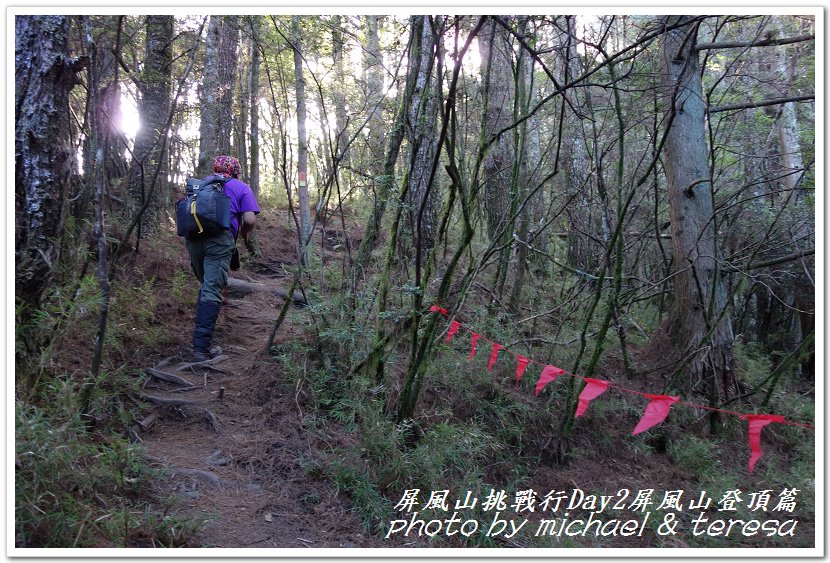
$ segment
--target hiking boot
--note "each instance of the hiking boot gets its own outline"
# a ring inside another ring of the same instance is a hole
[[[209,352],[205,352],[201,350],[194,349],[192,357],[192,362],[203,362],[212,359]]]
[[[219,346],[214,346],[210,348],[209,352],[205,352],[202,350],[198,350],[194,349],[192,360],[194,362],[204,362],[222,355],[223,349]]]
[[[211,343],[213,332],[220,309],[221,303],[213,301],[202,301],[200,300],[197,305],[193,338],[193,362],[206,361],[219,354],[212,354]]]

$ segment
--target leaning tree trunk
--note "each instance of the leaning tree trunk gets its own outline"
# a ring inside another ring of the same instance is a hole
[[[674,254],[674,279],[675,301],[670,323],[672,338],[688,352],[685,369],[689,383],[703,380],[708,383],[712,404],[719,404],[729,397],[733,386],[733,335],[725,287],[718,270],[718,247],[712,182],[709,173],[704,102],[699,61],[695,50],[697,26],[689,23],[662,35],[660,50],[661,74],[663,78],[663,101],[670,129],[665,140],[665,162]],[[682,23],[689,16],[667,16],[663,22],[667,25]]]
[[[421,321],[421,316],[425,308],[424,297],[432,280],[432,266],[435,261],[428,261],[422,273],[416,260],[415,286],[419,289],[412,294],[411,325],[409,329],[411,353],[406,376],[396,405],[396,422],[400,424],[414,415],[423,379],[430,362],[431,352],[436,341],[438,322],[438,316],[434,315]],[[449,81],[445,108],[440,117],[439,135],[436,144],[439,150],[447,141],[448,172],[452,178],[456,179],[460,176],[455,164],[454,140],[449,142],[447,137],[455,102],[461,65],[456,62]],[[469,222],[468,208],[464,210],[465,224],[464,232],[453,256],[445,266],[438,289],[434,295],[435,303],[443,303],[449,293],[455,270],[461,258],[466,252],[474,234]],[[474,37],[480,32],[486,17],[482,16],[465,41],[463,49],[458,53],[457,61],[461,61]],[[445,225],[452,211],[452,206],[446,205],[443,210],[441,224]],[[461,195],[461,205],[466,207],[466,199],[461,184],[453,185]],[[390,262],[393,241],[390,240],[390,252],[387,256],[387,269]],[[406,194],[407,185],[405,183],[400,197],[402,202]]]
[[[231,150],[231,133],[233,124],[230,116],[233,110],[233,93],[236,75],[237,44],[239,39],[238,16],[211,16],[206,44],[204,73],[200,95],[200,132],[199,153],[196,173],[202,177],[211,173],[213,159],[218,155],[229,155]]]
[[[69,93],[77,81],[75,74],[83,64],[69,55],[68,39],[69,19],[63,16],[15,16],[15,27],[15,289],[16,297],[34,308],[38,305],[44,290],[51,282],[54,268],[59,263],[64,222],[65,196],[70,177],[75,167],[73,150],[69,136]]]

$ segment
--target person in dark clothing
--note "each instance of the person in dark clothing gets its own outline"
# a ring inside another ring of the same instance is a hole
[[[210,238],[185,239],[192,269],[201,284],[196,310],[193,338],[193,361],[205,361],[211,358],[211,343],[222,300],[222,291],[227,284],[231,261],[236,251],[236,239],[239,234],[244,241],[253,229],[260,209],[253,192],[250,187],[239,179],[241,168],[238,160],[234,157],[221,155],[216,157],[213,168],[215,173],[229,179],[224,185],[224,194],[230,197],[231,224],[230,229]]]

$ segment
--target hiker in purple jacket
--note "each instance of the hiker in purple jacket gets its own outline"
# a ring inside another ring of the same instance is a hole
[[[211,358],[211,343],[214,329],[222,301],[222,291],[227,284],[232,258],[236,264],[234,269],[238,268],[238,252],[235,247],[238,234],[244,241],[253,229],[260,209],[253,192],[250,187],[239,179],[241,167],[237,158],[222,155],[215,158],[213,168],[215,173],[229,179],[224,185],[224,194],[230,197],[230,229],[210,238],[186,239],[186,244],[193,271],[201,284],[196,311],[193,338],[193,361],[204,361]]]

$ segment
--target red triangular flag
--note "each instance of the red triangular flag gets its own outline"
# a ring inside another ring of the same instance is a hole
[[[445,342],[450,342],[453,337],[458,331],[460,327],[460,323],[456,320],[452,320],[450,324],[449,330],[445,340]]]
[[[535,395],[538,396],[541,391],[547,384],[556,380],[558,376],[565,373],[563,369],[550,365],[545,365],[537,382]]]
[[[516,372],[516,382],[517,384],[526,370],[527,367],[530,362],[530,358],[526,358],[520,355],[517,355],[518,359],[517,367]]]
[[[674,396],[645,394],[645,397],[651,399],[644,412],[643,416],[631,434],[636,435],[664,421],[667,416],[672,404],[678,401],[679,397]]]
[[[492,369],[497,359],[499,351],[504,348],[501,344],[493,343],[492,348],[490,359],[488,365],[488,371],[492,371]]]
[[[773,422],[784,422],[786,417],[779,415],[755,414],[741,415],[740,417],[749,421],[748,431],[749,437],[749,443],[751,454],[749,461],[749,472],[752,473],[755,465],[762,454],[760,444],[761,431],[767,425]]]
[[[438,306],[439,305],[434,305],[430,307],[429,312],[439,312],[444,315],[447,315],[447,310]]]
[[[471,361],[474,357],[476,353],[476,344],[480,337],[480,335],[475,333],[472,333],[471,351],[468,357],[468,361]]]
[[[607,389],[609,382],[602,380],[590,378],[584,378],[586,385],[580,394],[578,400],[578,406],[575,415],[577,417],[582,416],[588,408],[590,401],[591,401],[600,395]]]

